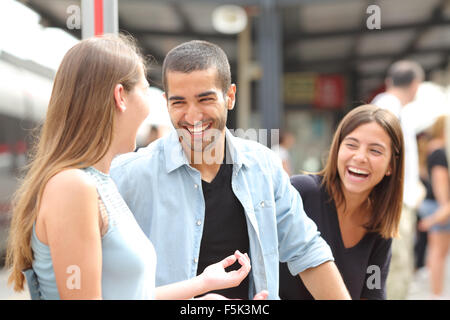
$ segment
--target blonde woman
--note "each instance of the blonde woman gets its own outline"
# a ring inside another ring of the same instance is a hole
[[[67,52],[57,72],[45,122],[27,174],[15,197],[7,257],[7,265],[12,271],[9,280],[17,291],[24,290],[23,270],[32,267],[37,277],[41,299],[179,299],[190,298],[212,290],[236,286],[246,277],[250,269],[250,262],[248,256],[237,251],[222,261],[210,266],[196,278],[154,289],[156,257],[152,244],[139,227],[109,176],[110,163],[116,155],[134,150],[137,129],[148,114],[149,102],[145,62],[130,37],[104,36],[81,41]],[[241,264],[241,269],[226,273],[225,268],[237,261]],[[263,293],[255,298],[264,298],[267,294]],[[211,298],[221,298],[215,295]]]

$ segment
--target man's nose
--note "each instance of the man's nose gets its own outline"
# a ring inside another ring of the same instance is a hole
[[[186,121],[192,125],[194,125],[198,122],[201,122],[203,119],[203,113],[201,109],[202,108],[200,108],[194,104],[189,104],[185,116],[185,121]]]

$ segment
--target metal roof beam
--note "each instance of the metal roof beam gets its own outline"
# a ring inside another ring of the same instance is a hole
[[[424,37],[434,21],[444,21],[443,11],[448,4],[449,6],[450,0],[441,0],[439,4],[434,8],[432,13],[428,20],[428,24],[424,24],[415,28],[416,34],[405,47],[405,49],[400,53],[392,58],[392,62],[394,62],[402,59],[413,52],[417,45]]]
[[[51,14],[47,10],[36,3],[36,1],[27,1],[23,3],[37,13],[38,13],[43,21],[41,23],[49,27],[54,27],[62,29],[72,35],[78,39],[81,39],[81,30],[77,29],[70,30],[65,23],[61,21],[55,16]],[[138,40],[139,44],[144,52],[142,53],[152,55],[158,63],[163,63],[164,55],[154,48],[151,47],[147,44],[140,38],[139,34],[134,33],[133,30],[127,27],[119,17],[119,30],[128,32],[132,35]]]
[[[123,32],[128,33],[134,37],[138,42],[138,46],[140,46],[143,52],[141,53],[149,55],[147,54],[149,54],[153,56],[157,62],[162,63],[164,56],[160,51],[145,43],[141,37],[140,38],[138,34],[133,33],[132,29],[128,28],[128,27],[119,16],[119,32]]]
[[[68,29],[65,21],[62,21],[55,16],[50,14],[47,9],[37,4],[36,1],[27,1],[20,2],[40,15],[41,19],[40,24],[46,26],[50,27],[54,27],[62,29],[72,35],[78,39],[81,39],[81,29]]]
[[[378,30],[369,30],[368,28],[358,29],[335,30],[322,32],[302,32],[287,34],[285,37],[285,45],[291,45],[296,43],[300,41],[321,39],[324,38],[346,36],[356,36],[364,34],[387,33],[385,32],[408,30],[408,29],[425,28],[450,25],[450,19],[445,19],[441,17],[441,18],[434,20],[429,20],[422,22],[402,24],[397,25],[383,26]]]
[[[434,20],[428,20],[424,22],[403,24],[398,25],[384,26],[379,30],[370,30],[366,28],[349,29],[341,30],[336,30],[321,32],[299,32],[287,34],[285,37],[284,45],[289,46],[303,41],[344,36],[354,36],[358,37],[369,33],[399,31],[420,28],[427,28],[439,26],[445,26],[450,25],[450,19],[445,19],[441,17],[441,18]],[[179,31],[153,30],[134,29],[129,31],[140,37],[151,36],[183,37],[190,38],[215,39],[218,40],[235,40],[237,35],[231,35],[212,32],[202,32],[184,29]],[[254,36],[252,40],[256,40]]]
[[[349,63],[352,64],[374,60],[381,60],[385,59],[388,60],[392,59],[393,54],[387,53],[385,54],[374,54],[361,56],[357,56],[338,58],[322,59],[318,59],[306,61],[300,61],[293,59],[287,60],[285,66],[288,67],[295,67],[299,68],[304,67],[310,67],[321,66],[325,64],[338,64],[340,65]],[[415,49],[409,53],[411,54],[422,55],[428,54],[439,53],[444,53],[448,52],[448,47],[437,47],[433,48],[419,49]],[[289,70],[286,67],[285,70]]]
[[[132,33],[139,37],[161,36],[168,37],[183,37],[195,39],[205,39],[228,40],[234,40],[238,37],[235,35],[224,34],[213,32],[201,32],[187,29],[183,29],[178,31],[158,30],[128,29],[130,33]]]
[[[194,30],[191,23],[186,14],[181,7],[181,3],[175,3],[175,2],[170,4],[172,9],[178,17],[178,18],[181,22],[182,26],[182,29],[186,32],[190,33],[194,33]]]

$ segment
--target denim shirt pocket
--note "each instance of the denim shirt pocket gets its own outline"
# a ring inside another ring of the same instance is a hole
[[[277,226],[276,219],[276,209],[273,200],[259,198],[253,202],[253,206],[256,218],[258,222],[263,253],[265,257],[266,256],[277,254],[278,250]]]

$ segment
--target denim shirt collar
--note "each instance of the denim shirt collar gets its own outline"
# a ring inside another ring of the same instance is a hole
[[[164,149],[165,165],[167,173],[169,173],[175,170],[184,165],[190,165],[185,153],[182,147],[176,130],[175,129],[170,131],[164,139],[163,146]],[[243,165],[248,167],[250,164],[250,162],[243,151],[240,144],[238,139],[225,127],[225,135],[231,158],[231,160],[234,166],[237,166],[237,170],[240,170]]]

